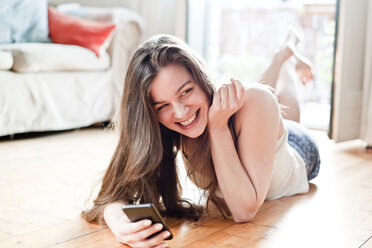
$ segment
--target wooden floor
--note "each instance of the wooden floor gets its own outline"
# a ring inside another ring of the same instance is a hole
[[[13,140],[0,140],[0,247],[38,247],[68,248],[75,247],[126,247],[116,241],[110,231],[106,228],[85,223],[78,215],[87,204],[91,188],[97,183],[108,163],[117,138],[113,132],[95,128],[85,129]],[[208,217],[197,223],[186,222],[182,220],[167,219],[175,238],[168,243],[170,247],[364,247],[372,247],[372,151],[367,151],[361,141],[357,141],[335,144],[327,138],[324,132],[313,132],[320,146],[322,162],[319,176],[313,180],[309,194],[285,198],[264,203],[260,211],[251,223],[238,224],[215,215]]]

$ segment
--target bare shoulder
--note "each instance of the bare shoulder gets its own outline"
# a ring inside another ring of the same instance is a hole
[[[265,110],[270,113],[274,113],[279,110],[279,105],[277,101],[276,97],[271,90],[271,88],[261,84],[255,83],[246,88],[245,93],[245,97],[244,102],[242,107],[237,114],[240,115],[247,115],[246,111],[251,112],[259,113]]]
[[[236,113],[235,118],[235,129],[237,132],[237,134],[240,133],[241,127],[246,124],[251,126],[252,124],[259,125],[261,121],[271,121],[280,118],[280,112],[279,105],[275,96],[268,86],[257,83],[247,86],[245,93],[245,97],[243,105],[240,110]]]
[[[263,104],[269,102],[267,103],[277,102],[274,94],[271,88],[263,84],[257,83],[253,83],[246,87],[245,94],[245,102],[244,106],[247,103],[252,103]]]

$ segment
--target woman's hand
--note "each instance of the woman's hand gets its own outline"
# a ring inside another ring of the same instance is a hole
[[[148,237],[155,233],[159,232],[163,228],[162,224],[158,223],[152,225],[151,220],[143,220],[135,222],[131,222],[123,212],[122,213],[121,206],[123,204],[114,203],[109,205],[105,208],[104,215],[105,220],[110,229],[118,241],[125,244],[135,248],[139,247],[143,248],[152,247],[158,248],[163,247],[167,247],[167,243],[163,241],[171,234],[167,231],[164,231],[158,234],[153,237],[149,238]]]
[[[227,126],[228,119],[242,107],[244,102],[245,89],[239,80],[231,79],[231,84],[227,84],[222,86],[219,90],[214,93],[213,101],[211,106],[209,110],[208,122],[208,126],[209,130],[219,129],[222,128],[226,128]]]
[[[160,233],[155,236],[148,239],[147,238],[153,234],[159,231],[163,228],[162,224],[158,223],[153,225],[150,220],[143,220],[136,222],[131,222],[127,220],[126,216],[120,219],[119,218],[119,223],[111,229],[115,236],[118,241],[122,243],[126,244],[132,247],[167,247],[167,244],[163,242],[169,235],[169,232],[167,231]]]

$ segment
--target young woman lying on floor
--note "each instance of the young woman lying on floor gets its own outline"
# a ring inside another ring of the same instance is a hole
[[[286,43],[273,57],[271,64],[261,78],[260,83],[254,83],[245,89],[239,80],[233,79],[217,90],[213,86],[203,61],[182,41],[170,35],[157,35],[145,42],[133,55],[127,72],[121,105],[120,138],[115,152],[103,179],[100,191],[94,202],[93,208],[82,213],[88,222],[106,223],[118,240],[133,247],[166,247],[164,240],[169,236],[169,232],[165,231],[151,238],[145,239],[160,230],[163,226],[144,220],[131,223],[120,207],[124,204],[154,203],[165,215],[198,219],[202,212],[200,208],[181,199],[176,166],[176,154],[181,151],[189,178],[197,185],[208,192],[207,203],[213,203],[225,217],[231,215],[236,222],[247,222],[254,217],[264,201],[309,192],[309,181],[318,174],[320,161],[317,146],[304,128],[299,124],[300,110],[295,87],[295,81],[306,83],[312,79],[311,68],[306,61],[296,50],[295,41],[289,39]],[[298,60],[296,65],[289,61],[290,56]],[[281,105],[287,106],[281,109]]]

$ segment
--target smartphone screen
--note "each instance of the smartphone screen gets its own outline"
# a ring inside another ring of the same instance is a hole
[[[150,238],[166,230],[170,232],[170,236],[165,240],[169,240],[173,238],[173,236],[162,217],[156,208],[154,204],[151,203],[147,204],[122,205],[122,209],[129,219],[130,221],[134,222],[139,221],[143,219],[150,219],[154,225],[156,223],[160,223],[163,225],[163,229],[156,233],[148,237],[149,238]]]

